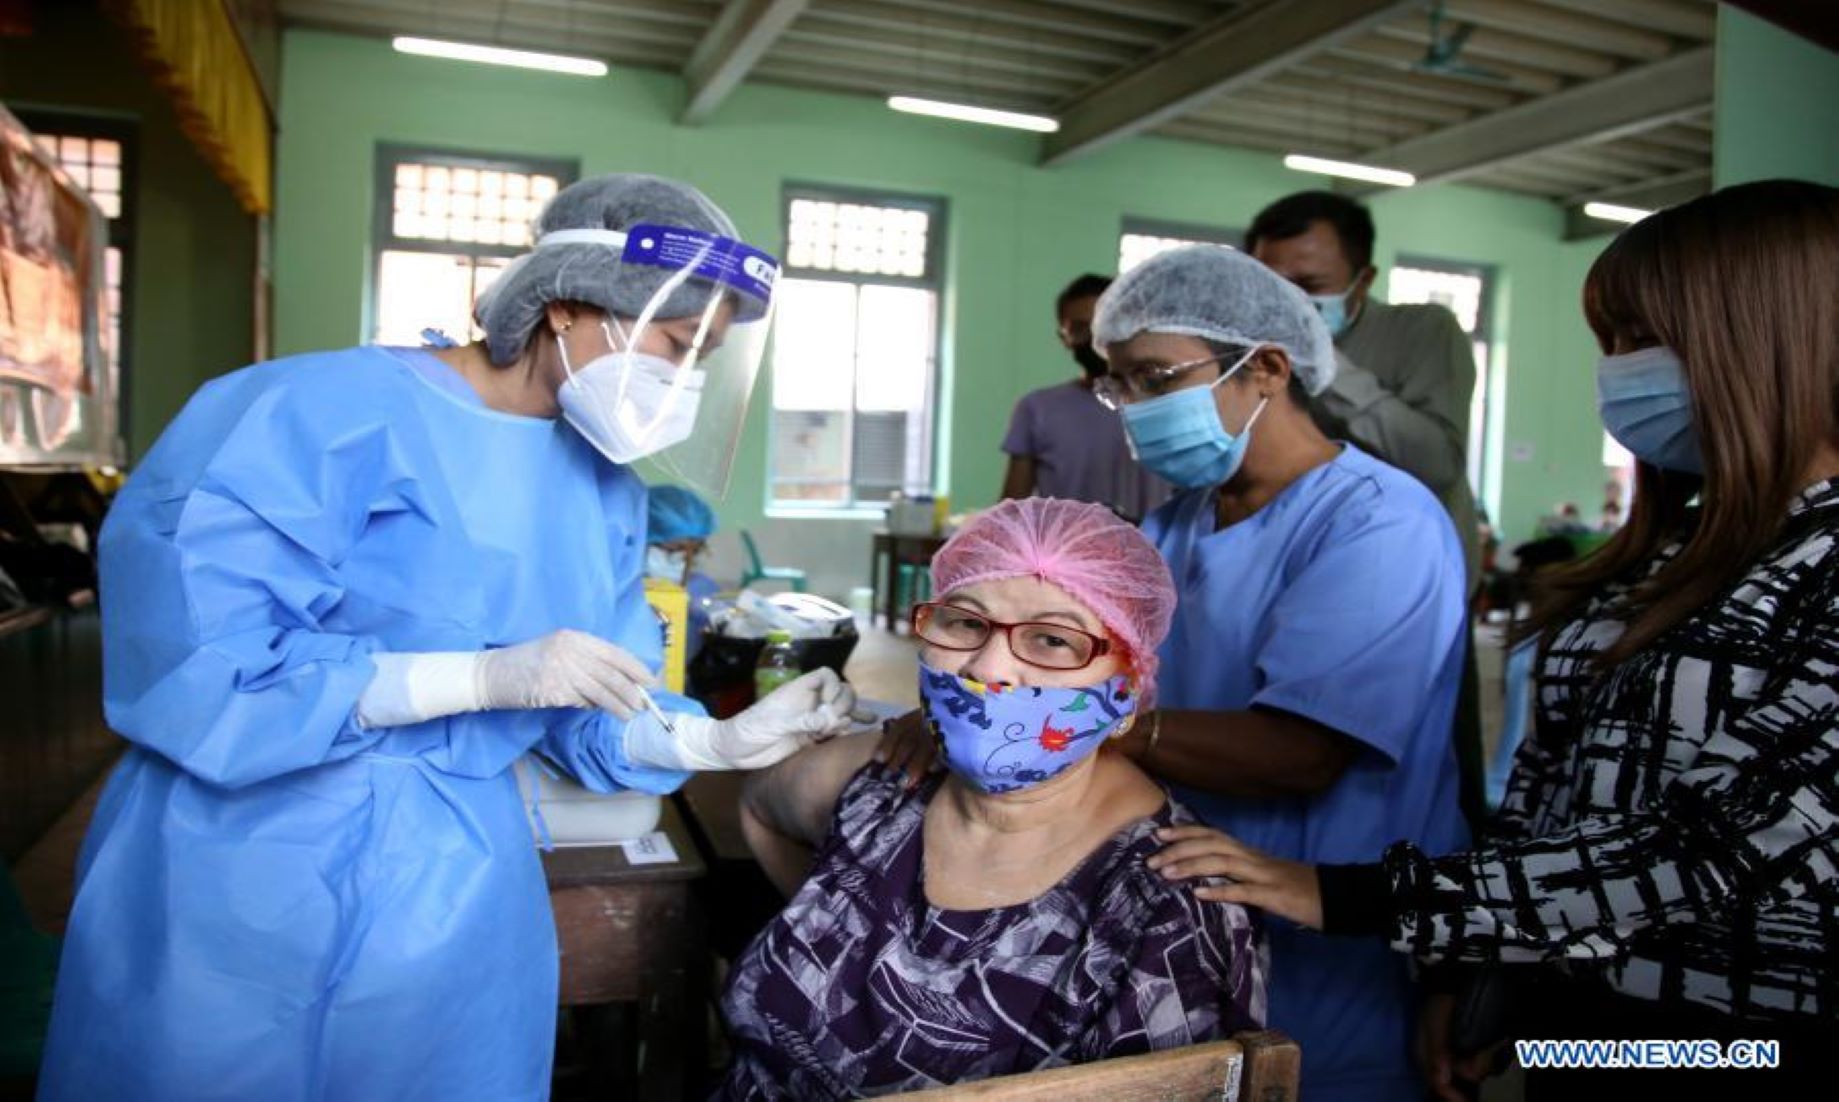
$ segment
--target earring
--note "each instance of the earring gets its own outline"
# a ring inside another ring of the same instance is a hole
[[[565,333],[571,330],[574,323],[571,321],[564,323],[561,327],[561,332]]]

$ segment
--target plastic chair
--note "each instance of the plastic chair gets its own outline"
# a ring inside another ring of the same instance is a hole
[[[791,567],[770,567],[764,565],[758,548],[750,532],[743,529],[740,534],[747,562],[739,588],[746,588],[756,581],[774,581],[787,583],[792,591],[801,593],[806,591],[807,578],[804,570]]]

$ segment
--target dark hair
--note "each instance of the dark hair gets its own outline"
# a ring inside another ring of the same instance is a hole
[[[1203,342],[1213,354],[1221,359],[1220,367],[1223,371],[1232,361],[1246,354],[1246,346],[1222,342],[1203,338]],[[1286,395],[1290,402],[1301,409],[1308,409],[1311,404],[1311,397],[1293,364],[1286,388]]]
[[[1063,289],[1056,298],[1055,309],[1056,320],[1063,316],[1069,304],[1080,299],[1100,297],[1112,284],[1112,278],[1088,272],[1076,278]]]
[[[1839,189],[1797,180],[1771,180],[1732,186],[1651,216],[1624,230],[1594,263],[1584,284],[1583,310],[1601,348],[1665,346],[1682,362],[1704,473],[1702,477],[1638,463],[1633,504],[1623,528],[1600,550],[1577,563],[1540,576],[1529,631],[1543,632],[1565,621],[1608,583],[1644,569],[1666,543],[1684,541],[1678,555],[1630,591],[1626,631],[1600,658],[1606,666],[1635,654],[1735,584],[1777,537],[1815,451],[1836,434],[1835,389],[1839,384],[1839,202]]]
[[[1369,210],[1353,199],[1329,191],[1307,191],[1290,195],[1271,204],[1258,213],[1246,233],[1244,247],[1247,252],[1253,252],[1260,240],[1286,240],[1306,233],[1316,221],[1326,221],[1333,228],[1346,258],[1356,274],[1370,266],[1375,238],[1375,228]]]

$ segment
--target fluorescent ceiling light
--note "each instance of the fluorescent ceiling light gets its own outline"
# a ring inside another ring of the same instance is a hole
[[[1587,216],[1598,219],[1622,223],[1635,223],[1647,217],[1653,212],[1649,210],[1601,202],[1587,202],[1583,209]]]
[[[1285,155],[1283,162],[1285,167],[1293,170],[1347,178],[1398,187],[1410,187],[1416,183],[1416,178],[1410,173],[1398,170],[1296,154]]]
[[[1059,131],[1059,121],[1049,117],[964,105],[906,96],[893,96],[888,99],[888,106],[897,111],[1044,133]]]
[[[606,63],[595,59],[518,50],[490,46],[414,37],[400,36],[391,40],[394,50],[409,54],[587,76],[605,76],[609,71]]]

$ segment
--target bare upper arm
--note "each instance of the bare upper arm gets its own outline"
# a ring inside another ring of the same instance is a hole
[[[808,845],[817,846],[826,836],[838,798],[853,776],[869,761],[880,741],[878,734],[868,733],[841,737],[809,747],[749,779],[742,796],[745,807],[768,829]]]
[[[1002,491],[1003,498],[1024,498],[1033,495],[1036,483],[1035,460],[1029,456],[1010,456],[1006,471]]]

